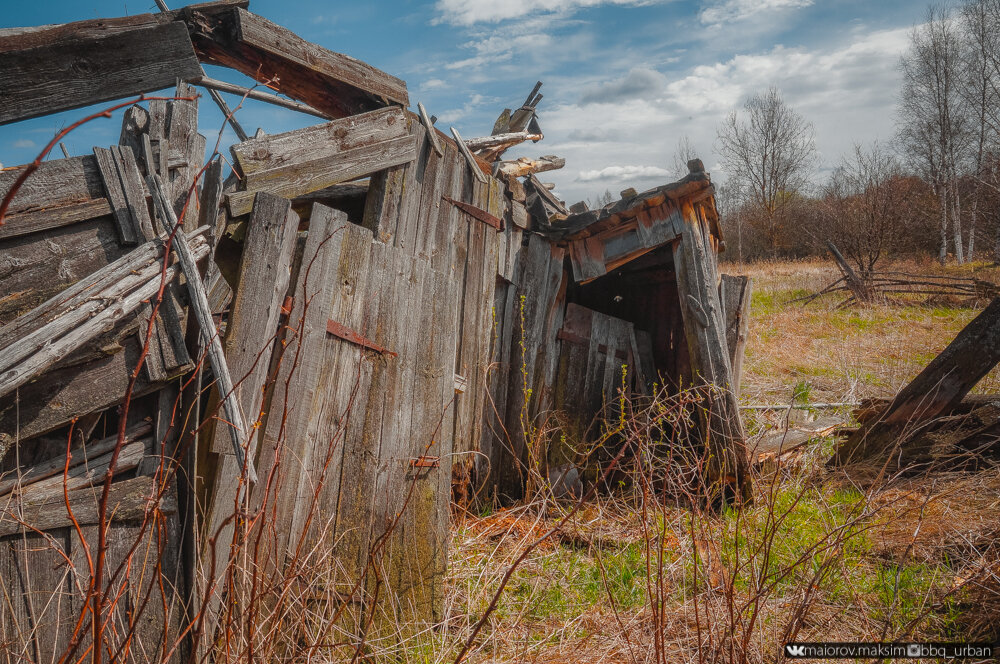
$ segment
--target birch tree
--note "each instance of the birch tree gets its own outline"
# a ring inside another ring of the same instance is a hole
[[[925,23],[914,28],[910,41],[910,49],[901,60],[900,67],[904,78],[900,102],[900,138],[905,151],[916,167],[933,183],[940,202],[941,236],[939,259],[943,264],[947,257],[950,224],[956,259],[959,263],[964,263],[964,253],[958,180],[968,125],[965,106],[961,94],[961,44],[958,30],[949,10],[944,7],[930,6]]]

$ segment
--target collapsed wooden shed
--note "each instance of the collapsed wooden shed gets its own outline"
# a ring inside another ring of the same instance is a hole
[[[713,482],[739,486],[744,462],[733,366],[740,307],[723,308],[715,259],[721,241],[709,178],[697,162],[687,178],[597,210],[570,213],[533,174],[562,165],[558,157],[501,161],[507,147],[543,137],[535,115],[538,85],[518,110],[503,112],[490,136],[468,140],[440,132],[421,105],[412,113],[404,82],[348,57],[322,49],[246,10],[246,0],[203,4],[160,14],[0,31],[0,123],[132,96],[177,84],[175,90],[127,108],[118,146],[0,171],[0,521],[0,575],[8,591],[0,607],[0,644],[16,657],[44,661],[96,647],[121,660],[175,659],[257,639],[244,592],[309,584],[340,603],[331,610],[345,648],[361,641],[376,612],[406,623],[441,619],[452,480],[474,466],[477,484],[511,498],[523,491],[525,421],[559,409],[593,417],[619,386],[642,394],[657,380],[681,386],[711,382],[704,425],[711,434]],[[293,132],[250,137],[230,118],[242,141],[231,148],[232,175],[214,154],[206,165],[194,84],[212,91],[227,90],[311,113],[329,121]],[[233,67],[292,99],[207,79],[201,62]]]

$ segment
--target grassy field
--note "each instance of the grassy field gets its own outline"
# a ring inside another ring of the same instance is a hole
[[[646,484],[658,480],[650,463],[614,496],[600,498],[573,512],[574,505],[539,496],[531,504],[501,511],[455,514],[445,622],[399,642],[399,634],[372,643],[372,658],[411,662],[450,662],[469,640],[471,662],[782,662],[782,644],[790,640],[877,641],[995,639],[1000,610],[996,540],[999,536],[1000,475],[992,471],[911,479],[877,486],[861,485],[823,466],[835,443],[828,439],[815,442],[794,464],[756,469],[753,505],[716,515],[661,497]],[[746,403],[788,403],[794,393],[811,401],[854,401],[862,397],[890,395],[912,377],[978,313],[973,302],[889,302],[842,310],[831,295],[806,306],[790,301],[816,291],[837,278],[832,266],[816,261],[722,268],[754,277],[753,311],[741,399]],[[994,371],[978,389],[998,392],[1000,376]],[[940,270],[935,264],[896,265],[914,273]],[[502,593],[497,594],[510,567],[521,558]],[[767,427],[754,426],[754,436],[765,436]],[[979,268],[977,277],[996,277]],[[555,532],[532,548],[552,528]]]
[[[788,403],[796,386],[805,386],[812,401],[849,401],[894,394],[935,357],[978,312],[984,303],[941,296],[928,302],[926,297],[839,308],[846,295],[833,292],[807,304],[791,302],[819,291],[841,276],[831,261],[813,261],[767,263],[740,266],[731,264],[720,266],[723,272],[748,275],[754,279],[750,331],[745,358],[742,394],[744,403]],[[917,274],[944,274],[1000,281],[1000,270],[984,264],[942,267],[932,260],[897,262],[879,268]],[[1000,371],[994,370],[975,390],[986,393],[1000,392]]]

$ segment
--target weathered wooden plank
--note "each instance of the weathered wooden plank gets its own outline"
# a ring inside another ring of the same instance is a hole
[[[238,284],[231,306],[223,347],[227,363],[234,378],[236,392],[249,426],[256,432],[259,423],[264,384],[277,331],[280,312],[288,285],[299,217],[291,210],[291,201],[262,192],[257,198],[247,226]],[[228,432],[217,430],[210,449],[216,453],[232,452]]]
[[[116,161],[110,150],[98,147],[94,147],[94,155],[101,173],[108,199],[111,203],[113,217],[116,223],[122,244],[135,245],[138,241],[140,228],[138,223],[134,223],[118,170]]]
[[[1000,298],[996,298],[963,329],[941,353],[937,356],[908,384],[900,390],[878,416],[872,418],[841,444],[831,463],[842,464],[885,456],[899,441],[900,434],[906,427],[930,420],[956,407],[976,384],[1000,361]]]
[[[752,291],[752,278],[745,276],[734,276],[723,274],[721,278],[720,289],[720,302],[723,309],[725,319],[726,341],[730,357],[732,369],[733,390],[738,397],[740,388],[745,347],[749,331],[750,306]]]
[[[78,157],[42,162],[38,169],[27,178],[15,195],[11,203],[9,214],[14,215],[79,204],[84,204],[106,199],[99,169],[95,158],[91,155]],[[0,198],[6,197],[15,182],[20,176],[23,167],[0,171]],[[4,225],[11,221],[8,217]]]
[[[719,299],[714,256],[704,243],[704,224],[690,203],[683,201],[681,210],[686,224],[681,239],[674,246],[674,263],[687,343],[695,385],[705,386],[703,390],[704,401],[698,413],[700,425],[706,433],[707,459],[705,467],[705,479],[713,502],[745,499],[749,490],[748,463],[744,434],[733,386],[732,372]]]
[[[399,217],[394,238],[394,245],[410,255],[416,255],[417,249],[418,222],[420,218],[421,196],[426,170],[429,148],[425,149],[426,137],[426,131],[420,123],[414,123],[411,128],[411,136],[415,139],[417,148],[414,160],[404,166],[400,204],[398,213]]]
[[[22,50],[7,50],[0,52],[0,95],[6,100],[0,111],[0,124],[7,123],[148,92],[170,86],[178,78],[195,78],[203,75],[185,25],[178,23],[167,23],[162,25],[142,26],[127,31],[98,37],[86,34],[80,38],[64,33],[58,41],[50,41],[46,45]]]
[[[437,136],[436,131],[422,103],[418,102],[418,111],[421,121],[426,129],[431,146],[436,155],[440,157],[444,154],[439,140]]]
[[[435,235],[439,212],[442,202],[443,188],[447,182],[447,169],[443,158],[444,152],[442,148],[440,156],[433,148],[431,137],[432,131],[427,131],[427,143],[424,147],[427,153],[426,162],[421,177],[421,188],[416,229],[415,254],[432,261],[435,254]]]
[[[381,462],[379,451],[387,401],[386,392],[390,376],[399,358],[379,354],[369,356],[361,363],[356,402],[348,417],[344,440],[336,519],[334,552],[345,573],[345,584],[349,591],[358,580],[370,561],[368,554],[374,518],[376,477]],[[392,258],[398,253],[390,244],[377,241],[370,244],[369,274],[361,297],[367,304],[359,332],[384,346],[394,342],[397,316],[393,308],[396,277]]]
[[[231,214],[236,217],[249,211],[255,191],[264,190],[288,197],[293,197],[371,174],[389,167],[407,163],[415,159],[417,144],[414,137],[404,136],[365,146],[348,149],[322,158],[305,161],[299,152],[300,159],[286,166],[258,172],[245,179],[246,190],[232,193],[227,196]]]
[[[307,435],[315,444],[310,446],[302,460],[304,471],[295,508],[292,527],[293,541],[297,544],[300,537],[309,545],[320,539],[332,546],[334,540],[341,481],[354,482],[355,478],[342,476],[342,463],[347,443],[345,436],[352,409],[366,407],[368,403],[360,401],[360,377],[365,365],[371,362],[363,347],[328,333],[322,346],[323,364],[319,371],[320,381],[315,393],[314,414]],[[329,319],[355,330],[363,329],[367,305],[366,296],[370,269],[372,234],[366,229],[348,222],[332,240],[341,243],[338,262],[331,277],[334,282],[333,296],[330,304]],[[305,532],[307,519],[310,532]]]
[[[180,218],[186,232],[191,232],[199,226],[198,202],[197,189],[191,194],[192,200],[188,202],[189,191],[204,161],[205,145],[205,137],[198,135],[198,100],[195,88],[183,80],[178,80],[174,94],[177,99],[168,102],[165,133],[169,146],[167,157],[168,174],[164,179],[169,191],[169,195],[176,215]],[[187,203],[187,212],[183,211]],[[182,211],[186,215],[181,219]]]
[[[45,536],[32,531],[0,541],[0,575],[4,580],[3,596],[0,605],[0,637],[4,642],[4,652],[10,659],[36,662],[57,661],[67,646],[76,616],[71,607],[71,594],[75,589],[67,583],[70,573],[62,557],[67,548],[68,532],[64,529]],[[10,524],[0,520],[0,530]]]
[[[5,495],[18,487],[23,487],[51,477],[56,474],[62,474],[67,466],[65,456],[59,456],[28,467],[19,469],[16,474],[12,473],[7,476],[0,476],[0,496]],[[87,444],[84,449],[73,449],[69,467],[73,467],[85,463],[93,463],[97,458],[114,449],[118,441],[119,436],[115,435]],[[126,431],[125,439],[126,443],[134,441],[152,432],[152,426],[147,423],[141,423]]]
[[[455,128],[451,126],[450,130],[462,155],[464,156],[474,177],[481,183],[486,183],[486,177],[476,158],[472,153],[461,136]]]
[[[452,205],[439,202],[437,204],[437,215],[431,217],[431,222],[433,237],[428,241],[432,244],[431,257],[432,267],[436,270],[451,273],[455,270],[455,248],[454,239],[459,218],[459,211]],[[461,195],[462,177],[464,166],[454,144],[448,141],[443,144],[444,154],[441,161],[441,175],[440,194],[455,198]]]
[[[136,309],[159,290],[162,276],[155,274],[117,301],[113,301],[76,326],[65,329],[63,320],[58,319],[36,332],[40,340],[44,339],[34,353],[0,373],[0,396],[30,381],[88,341],[109,330],[119,321]],[[169,283],[179,272],[179,267],[171,266],[166,269],[166,278]],[[207,248],[202,244],[201,257],[207,252]]]
[[[110,354],[80,365],[55,366],[40,379],[21,387],[16,393],[0,399],[0,431],[12,435],[17,431],[22,441],[43,434],[61,426],[78,416],[107,408],[122,401],[138,359],[140,348],[134,335],[124,339],[120,348],[107,350]],[[137,398],[158,388],[161,384],[151,384],[142,372],[133,389],[133,397]]]
[[[4,225],[0,227],[0,240],[36,233],[111,214],[111,206],[106,199],[97,199],[48,208],[28,213],[7,215],[4,220]]]
[[[278,494],[271,497],[282,522],[274,524],[279,548],[287,546],[294,504],[301,472],[298,460],[305,456],[306,448],[311,442],[307,438],[310,420],[314,415],[314,398],[324,355],[322,350],[326,342],[326,322],[329,318],[335,284],[332,277],[340,260],[341,243],[338,237],[348,222],[342,212],[315,205],[296,283],[293,308],[288,320],[288,328],[261,443],[261,474],[269,473],[278,450],[283,466],[277,480]],[[252,497],[252,505],[263,505],[265,486],[260,485]],[[276,555],[284,557],[284,550],[279,550]]]
[[[257,80],[332,117],[345,117],[395,103],[405,107],[409,104],[405,82],[352,57],[333,52],[304,40],[288,30],[254,14],[238,9],[214,21],[202,21],[197,27],[195,46],[203,61],[229,66]]]

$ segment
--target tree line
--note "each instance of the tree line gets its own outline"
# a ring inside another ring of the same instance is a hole
[[[951,258],[958,263],[987,258],[1000,262],[1000,0],[968,0],[957,6],[931,6],[927,11],[925,21],[913,28],[908,49],[899,62],[902,83],[896,111],[896,134],[890,141],[859,145],[843,157],[825,183],[814,182],[816,155],[814,126],[786,103],[776,87],[753,95],[718,126],[716,147],[728,178],[716,191],[731,260],[802,256],[824,253],[826,240],[833,241],[865,276],[870,275],[879,259],[888,254],[934,253],[943,264]],[[989,250],[980,256],[984,242]],[[678,150],[690,149],[682,142]]]

